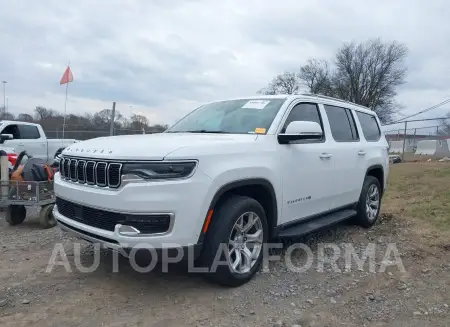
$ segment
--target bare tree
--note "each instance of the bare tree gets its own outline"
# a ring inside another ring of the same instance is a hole
[[[124,116],[123,116],[120,121],[122,128],[131,128],[131,120],[128,118]]]
[[[286,72],[274,78],[267,88],[263,90],[265,94],[294,93],[298,90],[300,85],[299,80],[308,88],[311,93],[333,96],[365,106],[375,111],[383,122],[389,121],[394,111],[400,109],[395,100],[397,87],[404,83],[407,70],[403,65],[408,51],[405,45],[397,42],[383,43],[379,38],[357,44],[353,42],[345,44],[337,51],[333,67],[325,60],[312,59],[302,66],[298,75],[293,72]]]
[[[352,43],[346,44],[338,50],[336,57],[336,69],[334,77],[334,83],[340,85],[335,90],[337,96],[344,99],[366,106],[377,112],[381,120],[386,121],[390,118],[397,106],[395,101],[396,91],[396,87],[404,83],[407,70],[402,64],[407,54],[407,47],[397,42],[386,43],[382,43],[380,39],[375,39],[359,44]]]
[[[139,129],[146,128],[148,125],[148,118],[142,115],[134,114],[131,117],[131,123],[130,125],[132,129]]]
[[[300,83],[299,79],[298,74],[291,72],[285,72],[277,76],[272,80],[266,88],[261,89],[258,93],[263,94],[269,95],[280,94],[293,94],[298,91],[300,87]]]
[[[5,120],[13,120],[15,119],[14,115],[8,112],[6,112],[4,107],[2,106],[0,109],[0,119]]]
[[[38,106],[35,109],[35,119],[39,121],[44,120],[47,116],[48,118],[48,109],[44,107]]]
[[[66,132],[70,132],[70,137],[78,139],[83,139],[107,135],[109,134],[110,123],[111,119],[111,109],[105,109],[93,114],[86,113],[84,114],[78,114],[70,113],[66,115]],[[34,109],[34,118],[31,114],[22,113],[17,116],[17,120],[21,121],[34,122],[41,124],[46,133],[49,138],[56,137],[61,137],[62,126],[65,117],[58,111],[40,106]],[[150,125],[148,118],[142,115],[134,115],[129,118],[124,117],[120,112],[115,111],[115,127],[119,134],[138,133],[144,130],[148,133],[157,133],[162,132],[169,127],[166,125],[155,124]],[[0,109],[0,119],[14,120],[13,114],[6,114],[1,106]],[[126,128],[130,130],[121,129]]]
[[[111,122],[112,110],[110,109],[104,109],[99,112],[95,113],[93,117],[93,123],[98,126],[109,126]],[[114,120],[115,124],[118,124],[118,121],[122,118],[122,114],[118,111],[117,110],[115,111]]]
[[[45,108],[46,107],[37,106],[35,109],[35,119],[38,121],[42,121],[48,119],[49,117],[60,116],[60,114],[55,111],[56,110]]]
[[[22,113],[17,116],[17,120],[20,121],[28,122],[32,122],[34,121],[33,117],[29,114],[26,114]]]
[[[334,92],[332,84],[331,74],[328,63],[324,60],[309,59],[307,64],[301,67],[300,70],[299,77],[308,88],[311,93],[332,96]]]

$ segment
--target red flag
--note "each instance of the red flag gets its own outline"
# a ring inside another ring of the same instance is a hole
[[[70,66],[68,66],[63,75],[60,81],[60,85],[65,84],[66,84],[73,81],[73,75],[71,71]]]

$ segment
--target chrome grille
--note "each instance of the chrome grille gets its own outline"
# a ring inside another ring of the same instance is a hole
[[[69,162],[69,178],[73,181],[77,181],[77,160],[73,159],[70,159]]]
[[[86,161],[84,160],[78,160],[77,168],[77,172],[78,180],[79,182],[84,183],[85,181],[85,169]]]
[[[102,187],[118,188],[121,183],[121,174],[122,164],[120,163],[78,159],[74,158],[63,158],[60,161],[60,173],[62,178],[75,182],[83,184],[95,185]]]
[[[108,164],[105,162],[97,162],[95,171],[96,173],[96,184],[100,186],[106,186],[107,180],[107,168]]]
[[[88,161],[86,164],[86,170],[85,168],[86,174],[86,180],[87,184],[95,185],[95,168],[96,162],[92,161]]]
[[[70,160],[61,160],[60,163],[62,164],[62,168],[61,171],[64,172],[64,176],[68,177],[69,175],[69,166]]]
[[[117,187],[120,185],[121,179],[121,174],[122,164],[118,163],[110,163],[108,169],[108,178],[107,182],[110,187]]]

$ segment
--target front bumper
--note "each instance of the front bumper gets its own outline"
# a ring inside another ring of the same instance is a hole
[[[86,207],[107,211],[113,214],[117,213],[133,215],[152,215],[161,214],[170,215],[171,219],[169,228],[164,232],[143,234],[119,224],[107,229],[92,223],[92,214],[90,224],[82,219],[73,219],[63,214],[64,210],[58,210],[58,205],[54,205],[54,215],[61,229],[68,231],[90,242],[101,243],[107,248],[117,250],[123,253],[123,249],[170,249],[191,248],[197,244],[209,205],[204,202],[211,182],[210,177],[198,172],[188,180],[140,183],[129,183],[118,189],[99,188],[75,183],[61,179],[58,173],[55,177],[55,193],[58,198]],[[105,218],[99,216],[99,220]]]
[[[141,254],[139,251],[143,252],[150,259],[155,259],[158,261],[164,261],[165,258],[177,258],[177,261],[195,261],[200,256],[202,249],[202,244],[197,244],[186,246],[181,246],[165,248],[154,248],[143,242],[140,245],[131,247],[126,244],[121,244],[114,240],[90,233],[62,222],[62,216],[58,212],[54,210],[54,214],[60,228],[65,231],[73,235],[90,243],[99,244],[104,248],[119,252],[122,255],[127,258]],[[136,252],[132,254],[136,249]]]

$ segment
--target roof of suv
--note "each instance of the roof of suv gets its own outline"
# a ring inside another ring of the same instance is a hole
[[[266,95],[258,95],[254,96],[238,97],[231,99],[226,100],[251,99],[279,99],[294,100],[299,99],[312,100],[316,101],[320,103],[324,103],[337,106],[341,106],[345,105],[345,107],[350,108],[355,110],[373,115],[377,114],[369,108],[364,106],[360,105],[344,100],[332,97],[314,94],[308,93],[302,93],[300,94],[288,94]]]
[[[304,93],[305,94],[292,95],[292,97],[297,98],[302,98],[303,97],[308,98],[312,98],[316,101],[323,103],[335,104],[337,106],[344,104],[345,104],[346,107],[354,109],[354,110],[375,115],[377,114],[369,108],[355,103],[337,98],[326,96],[314,94]]]

